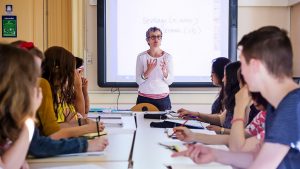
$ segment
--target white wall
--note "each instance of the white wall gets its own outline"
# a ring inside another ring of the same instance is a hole
[[[239,0],[238,17],[238,37],[239,39],[246,33],[262,26],[267,25],[276,25],[285,29],[289,32],[290,30],[290,10],[289,3],[295,3],[287,0]],[[92,64],[88,64],[86,67],[87,75],[89,82],[89,88],[91,100],[91,103],[109,107],[116,107],[117,98],[117,94],[113,94],[110,92],[111,88],[100,88],[97,84],[97,36],[96,25],[96,6],[90,6],[88,0],[86,2],[86,48],[87,54],[92,60]],[[208,111],[210,110],[210,105],[215,98],[217,93],[217,88],[183,88],[185,89],[176,88],[171,90],[171,94],[170,94],[173,105],[173,109],[180,107],[190,107],[193,109]],[[126,88],[121,90],[121,94],[119,100],[119,108],[129,108],[135,104],[137,93],[135,88]]]

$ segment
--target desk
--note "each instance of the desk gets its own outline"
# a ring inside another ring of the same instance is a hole
[[[137,119],[137,128],[135,141],[133,155],[133,169],[166,169],[165,164],[175,166],[187,166],[195,168],[197,167],[204,168],[231,168],[231,167],[224,165],[216,163],[207,164],[203,165],[198,165],[193,162],[190,158],[182,157],[172,158],[171,156],[172,152],[157,144],[160,142],[181,142],[179,141],[168,138],[164,132],[164,129],[158,128],[151,128],[149,124],[153,121],[158,121],[160,120],[146,119],[143,118],[143,113],[136,113]],[[215,146],[213,147],[224,149],[228,149],[223,145],[219,146]]]
[[[128,167],[128,162],[93,162],[91,165],[91,163],[73,162],[72,163],[68,162],[63,162],[65,163],[36,163],[30,164],[30,168],[33,169],[47,169],[51,168],[64,169],[127,169]]]
[[[126,120],[130,125],[125,124],[123,128],[107,128],[108,133],[109,145],[105,151],[105,154],[100,156],[57,157],[27,160],[31,168],[45,168],[49,167],[68,168],[85,168],[92,169],[96,168],[117,169],[126,169],[129,167],[135,169],[166,169],[165,165],[171,165],[175,169],[180,169],[184,168],[191,169],[200,167],[206,169],[218,169],[231,168],[231,167],[215,163],[200,165],[195,164],[191,159],[185,157],[171,158],[172,151],[166,149],[158,144],[160,142],[164,143],[168,142],[173,144],[178,143],[181,141],[171,139],[166,136],[164,129],[158,128],[150,128],[150,123],[153,121],[158,121],[160,120],[144,119],[142,111],[135,113],[137,120],[137,129],[130,119]],[[217,148],[226,149],[226,146],[212,146]],[[136,134],[134,140],[134,133]],[[133,152],[132,149],[132,144],[133,146]]]
[[[36,159],[29,159],[27,160],[31,168],[35,167],[38,168],[42,167],[53,167],[54,165],[59,166],[73,166],[75,163],[80,164],[94,164],[100,166],[110,166],[105,168],[123,169],[128,168],[128,160],[130,156],[133,138],[133,133],[129,134],[122,134],[118,133],[120,134],[108,134],[107,136],[109,141],[109,145],[105,151],[105,155],[95,156],[83,156],[61,157],[55,157]],[[124,168],[125,163],[126,163],[126,167]]]

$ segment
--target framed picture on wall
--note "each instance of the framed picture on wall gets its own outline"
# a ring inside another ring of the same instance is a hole
[[[2,36],[3,38],[7,37],[8,38],[17,37],[17,16],[7,15],[3,15],[2,18]]]

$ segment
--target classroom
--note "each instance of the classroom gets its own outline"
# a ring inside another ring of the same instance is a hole
[[[0,152],[0,168],[62,168],[137,169],[183,169],[206,168],[210,169],[243,168],[300,168],[300,108],[300,94],[297,95],[300,82],[300,0],[102,0],[0,0],[1,23],[0,52]],[[289,133],[283,131],[288,127],[293,128]]]

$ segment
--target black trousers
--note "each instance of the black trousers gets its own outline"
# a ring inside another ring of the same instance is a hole
[[[159,110],[160,111],[171,110],[171,102],[169,96],[169,94],[167,97],[160,99],[153,99],[145,97],[138,95],[137,101],[136,104],[143,103],[150,103],[156,106]]]

